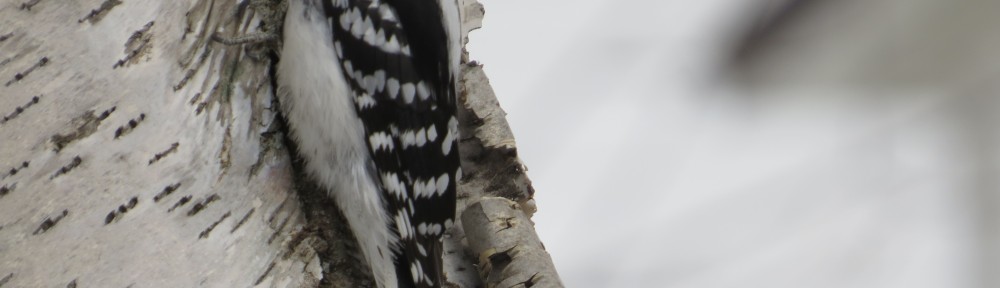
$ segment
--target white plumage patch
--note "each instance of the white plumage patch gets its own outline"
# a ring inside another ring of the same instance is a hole
[[[452,150],[452,146],[453,142],[457,139],[458,133],[458,123],[456,118],[452,117],[448,123],[448,131],[442,144],[442,154],[446,155],[450,154]]]
[[[416,86],[412,83],[406,83],[401,86],[401,91],[404,102],[408,104],[413,102],[415,93],[416,91]]]
[[[391,151],[394,147],[394,142],[392,137],[388,133],[382,132],[374,132],[369,137],[369,142],[373,151],[378,151],[382,150]]]
[[[349,63],[343,63],[343,69],[338,58],[343,55],[343,47],[332,39],[330,27],[323,12],[299,0],[291,0],[289,4],[288,15],[285,19],[282,57],[278,65],[278,95],[283,113],[288,120],[291,136],[299,147],[300,154],[306,161],[305,168],[329,193],[354,229],[363,254],[381,287],[396,287],[389,279],[396,279],[391,253],[384,253],[392,250],[389,243],[399,242],[386,226],[390,221],[390,215],[385,211],[376,175],[371,174],[372,160],[369,155],[367,142],[371,140],[366,137],[363,125],[355,111],[356,100],[342,71],[354,71]],[[385,141],[385,134],[371,142],[384,149],[392,149],[391,141]],[[333,4],[347,7],[347,1],[336,0]],[[369,100],[360,97],[361,104]],[[344,26],[345,19],[341,19],[339,24]]]
[[[329,192],[345,215],[357,238],[363,254],[370,265],[378,287],[414,286],[424,288],[434,287],[440,274],[440,237],[453,219],[458,160],[456,142],[458,134],[455,112],[455,81],[460,49],[457,0],[410,0],[384,3],[380,0],[290,0],[278,73],[281,106],[308,170]],[[414,282],[406,280],[408,271]],[[404,274],[396,277],[397,270]]]

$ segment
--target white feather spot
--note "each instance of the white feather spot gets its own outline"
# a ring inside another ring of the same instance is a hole
[[[399,81],[395,78],[388,78],[390,79],[386,80],[386,85],[387,93],[390,99],[396,99],[399,92],[400,86],[400,85]]]
[[[417,229],[416,229],[419,234],[427,235],[428,229],[428,227],[426,223],[420,223],[417,227]]]
[[[454,116],[449,120],[448,127],[448,131],[442,144],[442,151],[445,156],[450,154],[453,142],[457,139],[458,135],[458,127],[457,129],[458,124],[457,120]]]
[[[352,20],[352,25],[350,31],[352,35],[358,39],[362,39],[365,31],[372,29],[372,23],[370,17],[366,16],[362,19],[356,19]]]
[[[363,39],[367,44],[372,45],[374,46],[377,40],[376,39],[376,33],[374,27],[375,26],[370,26],[369,25],[363,34]],[[369,18],[365,18],[370,22]]]
[[[397,22],[397,21],[392,9],[387,5],[383,4],[379,6],[379,11],[383,21]]]
[[[372,151],[379,151],[380,149],[391,150],[393,149],[394,144],[392,140],[391,136],[384,132],[374,132],[369,137],[369,141]]]
[[[414,193],[415,197],[420,198],[428,198],[432,196],[437,193],[436,188],[436,182],[433,178],[426,181],[420,181],[422,180],[415,181],[413,185],[414,189]]]
[[[438,177],[436,184],[437,194],[440,195],[444,193],[447,189],[449,186],[449,179],[450,181],[449,175],[446,173]]]
[[[426,100],[431,97],[431,90],[427,87],[427,83],[423,81],[420,81],[420,83],[417,83],[417,96],[420,96],[420,100]]]
[[[403,132],[401,136],[401,140],[402,148],[404,149],[415,144],[416,140],[416,138],[415,134],[412,130],[408,130],[404,132]]]
[[[381,46],[382,50],[388,53],[399,53],[401,48],[398,40],[395,35],[391,35],[393,36],[390,36],[388,41],[386,42],[384,46]]]
[[[376,91],[377,86],[376,79],[374,75],[367,75],[363,77],[362,81],[361,81],[365,90],[368,94],[374,94]]]
[[[386,81],[386,74],[385,70],[378,70],[373,74],[375,78],[376,84],[376,91],[380,92],[384,90],[385,89]]]
[[[401,198],[405,197],[407,193],[406,189],[405,184],[400,181],[396,173],[383,173],[382,176],[383,184],[385,188],[391,194]]]
[[[430,91],[425,82],[423,81],[419,81],[416,88],[417,94],[421,100],[426,100],[428,99],[430,95]]]
[[[386,41],[385,33],[383,29],[378,29],[375,36],[375,41],[373,45],[377,47],[380,47],[384,45]]]
[[[426,257],[427,255],[428,257],[427,253],[426,248],[425,250],[424,245],[417,245],[419,254]]]
[[[400,234],[400,239],[409,239],[413,234],[412,227],[410,224],[409,216],[401,209],[394,218],[396,223],[397,228]]]
[[[360,12],[357,8],[353,8],[350,13],[351,13],[350,20],[351,26],[349,30],[355,37],[359,37],[363,31],[363,27],[362,16]]]
[[[416,135],[415,143],[417,147],[422,147],[426,144],[427,140],[427,138],[426,133],[424,129],[421,129],[417,131],[415,137]]]
[[[419,198],[420,197],[426,193],[424,187],[423,182],[418,179],[419,180],[414,181],[413,186],[413,192],[415,196]]]
[[[376,102],[374,98],[368,93],[361,93],[357,98],[356,96],[355,101],[358,106],[358,108],[362,110],[370,108],[374,106],[375,106]]]
[[[427,139],[432,142],[436,140],[438,135],[437,132],[436,126],[433,124],[431,124],[427,129],[426,134],[427,132]]]
[[[412,83],[406,83],[401,86],[402,94],[403,99],[405,103],[412,103],[415,95],[415,85]]]
[[[394,124],[390,124],[389,130],[391,135],[397,136],[399,135],[399,131],[398,127]]]
[[[353,66],[350,60],[348,60],[343,62],[343,66],[345,71],[348,71],[349,74],[351,71],[355,71],[353,69]]]
[[[411,273],[414,283],[419,283],[423,272],[419,262],[414,262],[412,263],[411,264]]]
[[[352,17],[349,12],[345,12],[340,15],[339,20],[341,27],[345,30],[349,30],[351,26],[351,23]]]

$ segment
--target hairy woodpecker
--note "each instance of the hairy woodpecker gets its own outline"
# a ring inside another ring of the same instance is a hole
[[[443,284],[441,236],[454,220],[456,184],[461,175],[457,147],[456,91],[461,43],[458,0],[289,0],[278,67],[279,100],[300,154],[306,161],[305,170],[325,188],[347,218],[378,287],[439,287]]]

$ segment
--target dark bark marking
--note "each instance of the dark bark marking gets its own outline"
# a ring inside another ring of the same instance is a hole
[[[72,161],[68,164],[62,167],[53,174],[50,178],[50,180],[60,176],[69,172],[77,167],[82,164],[82,158],[79,157],[81,156],[75,156]]]
[[[261,284],[263,281],[270,273],[275,266],[276,263],[272,261],[262,274],[257,279],[254,283],[254,286]]]
[[[13,112],[11,112],[7,115],[3,116],[0,120],[0,124],[3,124],[16,118],[21,114],[28,108],[33,106],[39,102],[42,95],[38,95],[33,97],[29,102],[21,106],[16,107]]]
[[[243,225],[255,211],[255,208],[251,208],[234,226],[230,231],[231,235],[233,233]]]
[[[22,3],[20,10],[26,10],[30,11],[32,7],[39,3],[42,0],[32,0]]]
[[[16,183],[14,183],[12,184],[0,186],[0,198],[1,198],[6,195],[13,191],[16,187]]]
[[[267,243],[270,244],[280,235],[280,233],[290,221],[292,217],[290,214],[289,216],[285,217],[281,223],[268,239]]]
[[[100,6],[99,8],[91,10],[91,12],[85,17],[78,20],[78,23],[82,23],[89,20],[91,24],[97,23],[114,7],[123,3],[121,0],[105,0]]]
[[[9,273],[8,275],[1,279],[0,280],[0,287],[1,287],[7,283],[14,275],[14,273]],[[273,266],[273,263],[272,264]]]
[[[136,118],[130,119],[127,124],[120,126],[116,129],[114,139],[118,139],[118,138],[127,134],[133,131],[139,124],[143,122],[146,117],[144,113],[142,113]]]
[[[183,88],[191,78],[195,75],[207,60],[211,54],[212,50],[209,45],[205,45],[204,49],[198,58],[197,64],[194,68],[190,68],[186,70],[185,74],[179,82],[173,88],[175,92]]]
[[[168,196],[176,190],[181,186],[181,185],[180,181],[176,183],[171,185],[166,186],[161,192],[154,196],[154,202],[157,202],[164,198]]]
[[[53,227],[60,221],[68,215],[68,210],[63,210],[62,213],[54,218],[46,218],[32,234],[35,235],[41,234],[46,232]]]
[[[95,116],[93,110],[89,110],[82,115],[72,120],[71,123],[76,125],[75,130],[66,134],[58,134],[51,137],[55,152],[59,152],[74,141],[87,137],[96,132],[102,121],[106,119],[116,110],[116,106],[113,106],[106,110],[102,111],[100,115]]]
[[[213,194],[208,197],[200,202],[196,204],[188,211],[187,216],[193,216],[197,214],[203,210],[211,203],[217,200],[218,200],[222,198],[217,194]]]
[[[226,219],[231,216],[231,211],[227,211],[226,213],[222,215],[220,219],[219,219],[213,223],[208,227],[206,229],[199,233],[199,239],[203,239],[208,237],[212,230],[219,224]]]
[[[133,197],[125,204],[120,205],[116,210],[112,210],[105,218],[105,226],[113,222],[121,219],[128,211],[136,206],[138,202],[138,197]]]
[[[46,57],[42,57],[41,59],[30,67],[23,71],[15,74],[14,78],[6,82],[5,86],[8,86],[21,80],[32,72],[37,68],[45,66],[50,60]]]
[[[168,213],[173,211],[177,208],[184,205],[189,202],[192,198],[192,196],[191,195],[187,195],[178,200],[172,207],[168,209]]]
[[[29,165],[29,161],[24,161],[20,166],[16,166],[11,168],[8,174],[4,177],[0,178],[1,179],[11,176],[12,176],[16,175],[19,171],[24,169],[28,167]]]
[[[153,45],[149,45],[152,39],[152,33],[149,33],[150,28],[154,25],[154,21],[150,21],[142,28],[134,32],[125,43],[125,58],[119,60],[113,65],[113,69],[138,63],[142,57],[150,53]]]
[[[155,154],[155,155],[150,161],[149,159],[148,165],[150,165],[156,162],[174,152],[178,149],[179,145],[179,142],[172,143],[170,148],[162,152]]]

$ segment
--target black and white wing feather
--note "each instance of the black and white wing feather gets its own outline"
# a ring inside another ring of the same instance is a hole
[[[363,124],[365,139],[381,185],[390,225],[399,238],[398,247],[394,247],[396,271],[400,286],[437,287],[441,286],[441,237],[446,228],[452,224],[455,211],[456,180],[460,175],[457,141],[456,85],[454,28],[446,24],[441,2],[434,0],[324,0],[323,8],[331,27],[333,46],[351,90],[358,116]]]

